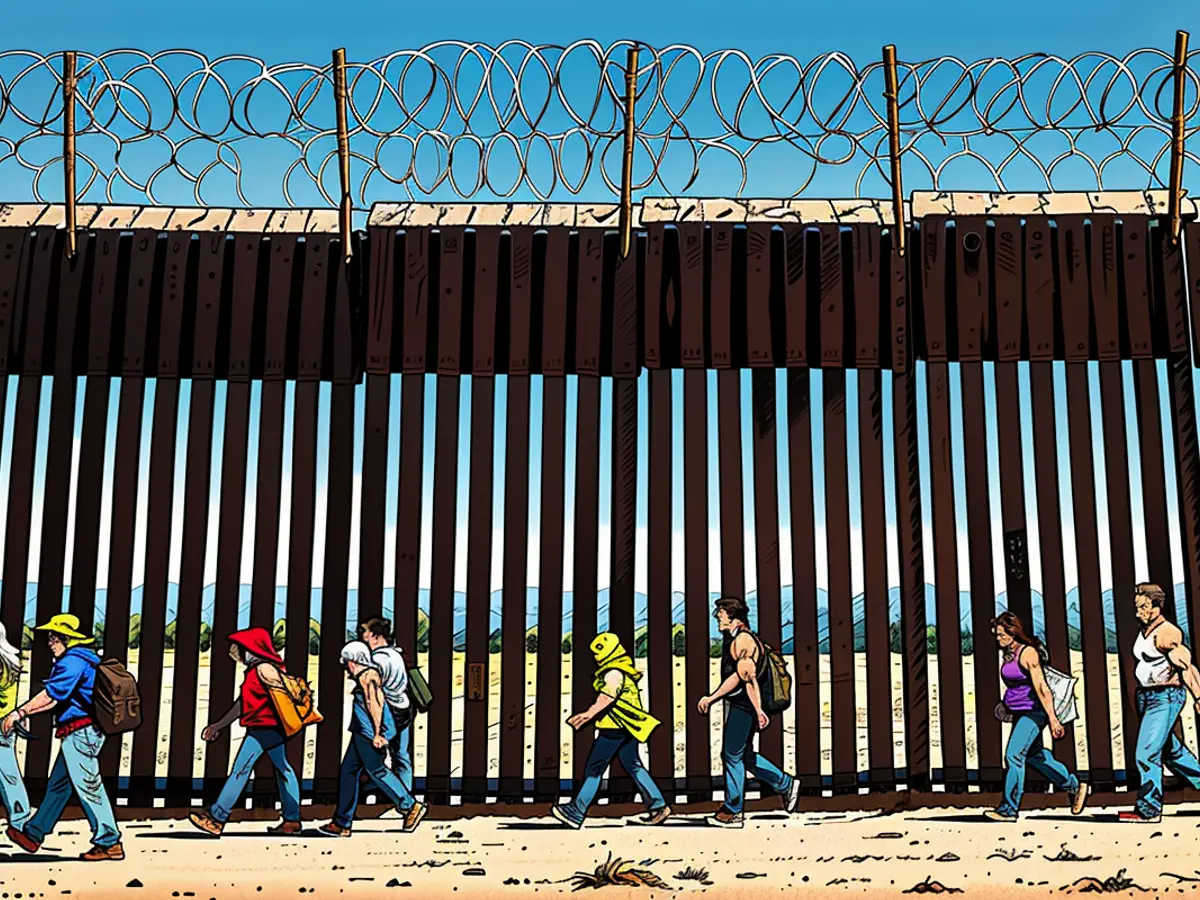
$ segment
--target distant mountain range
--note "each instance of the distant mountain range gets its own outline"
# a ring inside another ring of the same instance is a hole
[[[823,589],[817,589],[817,631],[821,652],[827,652],[829,645],[828,593]],[[791,653],[793,628],[791,617],[793,586],[782,588],[783,634],[783,651]],[[466,594],[455,592],[453,616],[455,646],[465,643],[466,613]],[[1106,643],[1110,652],[1117,649],[1112,593],[1110,589],[1102,594]],[[1076,640],[1080,624],[1079,591],[1075,588],[1067,593],[1068,626]],[[852,600],[856,644],[861,645],[864,633],[865,599],[861,593]],[[249,625],[252,590],[250,584],[239,587],[238,627]],[[530,587],[526,591],[526,630],[538,623],[539,589]],[[964,635],[972,633],[970,592],[959,593],[960,628]],[[494,591],[490,597],[489,633],[501,628],[502,591]],[[207,585],[202,592],[201,620],[212,625],[216,585]],[[25,623],[32,625],[36,616],[37,583],[28,583],[26,587]],[[634,599],[635,630],[646,625],[648,602],[646,594],[636,593]],[[170,582],[167,589],[166,622],[174,620],[178,609],[179,585]],[[275,589],[272,623],[286,615],[287,589],[282,586]],[[925,587],[926,620],[932,625],[936,620],[936,588],[928,583]],[[573,623],[573,594],[567,591],[563,597],[563,634],[571,632]],[[1039,593],[1033,591],[1034,631],[1044,635],[1043,601]],[[889,625],[900,621],[900,588],[889,589]],[[347,600],[347,628],[352,630],[357,620],[358,590],[349,590]],[[609,592],[607,588],[597,593],[597,618],[602,627],[608,620]],[[672,623],[685,622],[685,595],[678,592],[673,595]],[[312,590],[310,618],[321,622],[322,589]],[[1176,606],[1182,621],[1186,623],[1185,592],[1183,584],[1176,584],[1175,589]],[[107,599],[107,590],[97,590],[97,622],[102,622]],[[143,588],[133,589],[131,600],[131,614],[141,613]],[[430,591],[420,589],[417,606],[428,614],[430,610]],[[394,608],[394,589],[386,588],[383,593],[384,609]],[[1006,593],[996,597],[996,611],[1006,609]],[[755,591],[746,595],[753,614],[757,597]],[[717,636],[715,623],[710,619],[710,634]],[[64,605],[68,602],[70,588],[64,589]]]

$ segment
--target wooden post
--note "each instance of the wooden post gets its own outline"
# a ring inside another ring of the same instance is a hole
[[[903,192],[901,176],[899,115],[898,108],[898,79],[895,45],[888,45],[883,48],[883,61],[886,87],[884,96],[887,102],[889,149],[894,219],[894,232],[893,247],[900,256],[904,255],[906,238],[903,205]]]
[[[627,257],[631,247],[632,215],[632,188],[634,141],[635,132],[634,111],[636,98],[639,50],[636,46],[628,50],[625,78],[626,88],[624,110],[624,144],[619,226],[620,230],[621,252],[622,259]]]
[[[352,222],[352,199],[350,189],[350,160],[348,140],[347,111],[347,93],[345,48],[334,50],[332,60],[336,105],[336,121],[340,192],[340,233],[343,251],[347,263],[353,256],[351,240]]]
[[[63,58],[64,145],[64,184],[66,241],[65,251],[68,258],[74,258],[76,251],[76,193],[75,184],[76,162],[75,106],[76,90],[76,71],[77,55],[75,51],[64,51]]]
[[[1173,244],[1178,241],[1181,229],[1181,208],[1183,193],[1182,181],[1185,144],[1185,115],[1184,110],[1189,33],[1181,30],[1176,35],[1173,71],[1174,92],[1169,194],[1170,239]]]

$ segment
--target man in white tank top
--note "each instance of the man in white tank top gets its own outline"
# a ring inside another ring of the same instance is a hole
[[[1142,583],[1137,586],[1134,597],[1137,617],[1141,627],[1133,648],[1136,663],[1135,674],[1138,683],[1136,701],[1141,718],[1136,749],[1136,764],[1140,782],[1138,799],[1134,810],[1120,812],[1118,821],[1132,823],[1156,823],[1160,821],[1163,801],[1163,765],[1200,790],[1200,763],[1174,731],[1175,724],[1186,705],[1189,692],[1200,710],[1200,677],[1178,626],[1168,620],[1169,603],[1160,586]]]
[[[360,639],[371,649],[372,663],[378,668],[385,700],[392,712],[396,727],[396,735],[390,742],[391,767],[409,793],[413,791],[413,770],[411,754],[411,704],[408,692],[408,674],[402,651],[391,644],[392,632],[390,619],[375,617],[367,620],[359,626]]]

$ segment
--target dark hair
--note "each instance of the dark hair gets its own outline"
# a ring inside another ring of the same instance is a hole
[[[719,598],[715,602],[714,607],[716,611],[724,610],[732,619],[737,620],[748,626],[749,624],[749,609],[744,599],[729,596]]]
[[[1151,583],[1138,583],[1135,588],[1135,597],[1139,595],[1149,600],[1153,607],[1157,607],[1163,616],[1170,619],[1173,613],[1173,607],[1167,595],[1159,585]]]
[[[373,634],[382,638],[386,641],[390,641],[392,634],[391,620],[380,617],[373,617],[366,620],[359,625],[360,636],[364,630],[368,630]]]
[[[991,626],[993,630],[1000,626],[1019,644],[1033,647],[1044,662],[1050,658],[1048,652],[1041,640],[1025,631],[1020,618],[1010,611],[1004,611],[991,621]]]

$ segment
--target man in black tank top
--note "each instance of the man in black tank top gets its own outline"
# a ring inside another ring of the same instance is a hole
[[[785,797],[785,808],[789,813],[794,810],[798,796],[798,782],[753,748],[754,735],[769,725],[769,718],[762,708],[757,668],[767,665],[762,644],[749,629],[747,604],[740,598],[724,597],[716,601],[714,614],[724,641],[721,659],[721,683],[714,692],[698,701],[698,710],[705,715],[718,699],[726,700],[722,753],[725,785],[725,802],[717,812],[705,820],[709,825],[739,829],[743,825],[744,786],[747,769],[753,771],[761,783]]]

